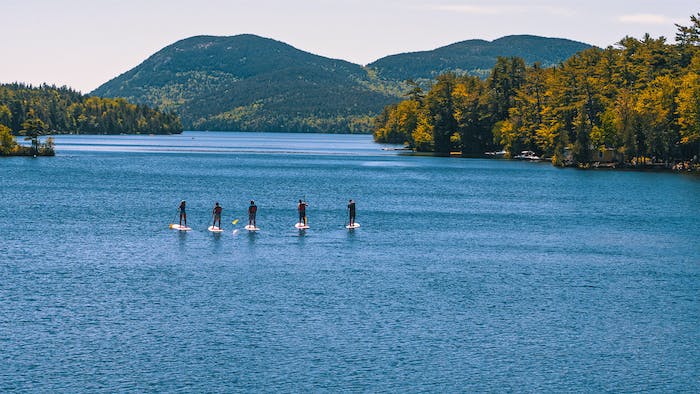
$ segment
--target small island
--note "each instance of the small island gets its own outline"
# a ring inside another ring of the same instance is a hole
[[[53,138],[49,137],[43,142],[39,141],[45,124],[40,120],[35,117],[24,123],[25,129],[21,130],[26,139],[31,141],[31,146],[24,146],[17,143],[9,128],[7,126],[0,124],[0,156],[30,156],[34,157],[41,156],[55,156]]]
[[[46,85],[35,87],[28,85],[16,83],[12,84],[0,84],[0,156],[54,156],[53,138],[49,137],[42,141],[42,137],[58,134],[181,134],[183,130],[179,117],[175,114],[154,109],[144,105],[134,104],[122,98],[104,98],[84,95],[69,88]],[[17,143],[17,136],[31,142],[30,147]]]

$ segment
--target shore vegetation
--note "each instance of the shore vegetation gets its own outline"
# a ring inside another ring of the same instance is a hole
[[[84,95],[69,88],[46,85],[35,87],[14,82],[13,84],[0,84],[0,156],[54,156],[53,137],[48,137],[42,141],[42,137],[57,134],[173,134],[182,132],[182,126],[178,117],[174,114],[153,109],[145,105],[137,105],[120,98],[104,98]],[[30,145],[19,144],[15,139],[22,136]]]
[[[499,58],[487,80],[448,73],[439,75],[427,93],[409,81],[409,90],[404,101],[387,107],[374,121],[374,139],[379,142],[402,143],[414,150],[442,155],[478,156],[488,151],[503,151],[505,158],[513,158],[528,151],[557,165],[587,167],[600,165],[677,167],[682,162],[684,168],[697,168],[700,154],[700,14],[692,16],[690,26],[678,25],[674,44],[668,43],[665,37],[654,38],[647,34],[640,39],[625,37],[612,47],[585,49],[557,66],[545,68],[536,63],[529,67],[518,57]]]

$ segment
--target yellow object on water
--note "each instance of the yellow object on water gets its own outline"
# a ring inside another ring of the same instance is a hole
[[[174,225],[175,224],[169,224],[169,228],[172,229]]]
[[[234,225],[238,223],[239,219],[236,219],[232,221],[232,225],[233,223]]]

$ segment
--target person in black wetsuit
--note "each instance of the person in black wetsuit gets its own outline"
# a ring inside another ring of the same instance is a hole
[[[351,227],[354,226],[356,213],[356,207],[355,202],[351,199],[350,199],[347,208],[348,206],[349,216],[349,224]]]
[[[213,227],[217,227],[217,221],[218,223],[218,228],[221,228],[221,219],[222,207],[218,204],[220,203],[216,202],[212,212],[213,216]]]
[[[178,208],[179,214],[179,225],[182,226],[182,225],[183,219],[186,227],[187,225],[186,207],[186,203],[185,200],[182,200]]]
[[[249,225],[251,225],[256,228],[256,220],[257,206],[256,206],[254,201],[252,200],[251,199],[250,204],[250,205],[248,209],[249,217]]]

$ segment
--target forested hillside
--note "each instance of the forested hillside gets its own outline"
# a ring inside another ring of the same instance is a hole
[[[500,58],[487,80],[447,73],[438,77],[434,86],[426,94],[415,85],[408,100],[388,107],[376,119],[374,134],[376,140],[404,143],[419,150],[447,154],[452,151],[461,151],[463,155],[481,154],[486,150],[503,147],[511,157],[522,150],[530,150],[552,159],[555,164],[573,163],[586,166],[598,152],[614,151],[625,163],[672,162],[680,160],[697,160],[700,150],[700,14],[691,18],[692,26],[679,26],[675,44],[671,44],[663,37],[624,38],[616,46],[604,49],[590,48],[575,55],[558,66],[546,68],[537,63],[528,67],[520,57]]]
[[[25,127],[27,121],[38,123],[39,132],[46,134],[69,133],[104,134],[136,133],[149,134],[169,134],[182,132],[182,126],[177,115],[156,110],[144,105],[133,104],[124,99],[89,97],[66,87],[60,87],[45,85],[34,87],[22,84],[0,84],[0,126],[6,126],[14,134],[19,134]]]
[[[385,105],[396,101],[399,93],[371,78],[361,66],[344,61],[331,59],[306,53],[281,42],[252,35],[241,35],[232,37],[199,36],[185,39],[163,49],[135,68],[99,87],[93,94],[102,96],[121,97],[178,112],[186,128],[205,130],[282,131],[301,132],[365,132],[370,129],[372,117]]]
[[[448,72],[454,72],[458,74],[465,74],[487,78],[498,57],[520,57],[529,65],[539,62],[541,66],[546,67],[556,65],[578,52],[591,47],[590,45],[570,40],[555,38],[549,38],[527,35],[516,35],[499,38],[491,42],[483,40],[469,40],[456,43],[428,51],[399,54],[385,57],[366,66],[375,71],[382,78],[402,81],[406,80],[433,79],[439,75]]]
[[[400,101],[405,88],[404,79],[419,78],[426,72],[433,75],[442,70],[468,71],[476,67],[488,69],[495,63],[495,54],[528,53],[533,61],[558,63],[587,45],[568,41],[527,36],[506,38],[488,44],[482,55],[469,57],[462,43],[436,50],[440,59],[428,59],[420,64],[422,68],[399,73],[390,68],[403,61],[413,64],[415,59],[407,58],[381,60],[366,68],[349,62],[322,57],[305,52],[281,42],[252,35],[240,35],[231,37],[198,36],[182,40],[161,50],[136,67],[99,87],[92,94],[110,97],[124,97],[131,101],[150,105],[179,113],[185,128],[199,130],[219,130],[365,133],[371,132],[373,117],[380,113],[384,106]],[[441,58],[450,58],[448,63],[440,62]],[[478,65],[472,62],[478,58]]]

